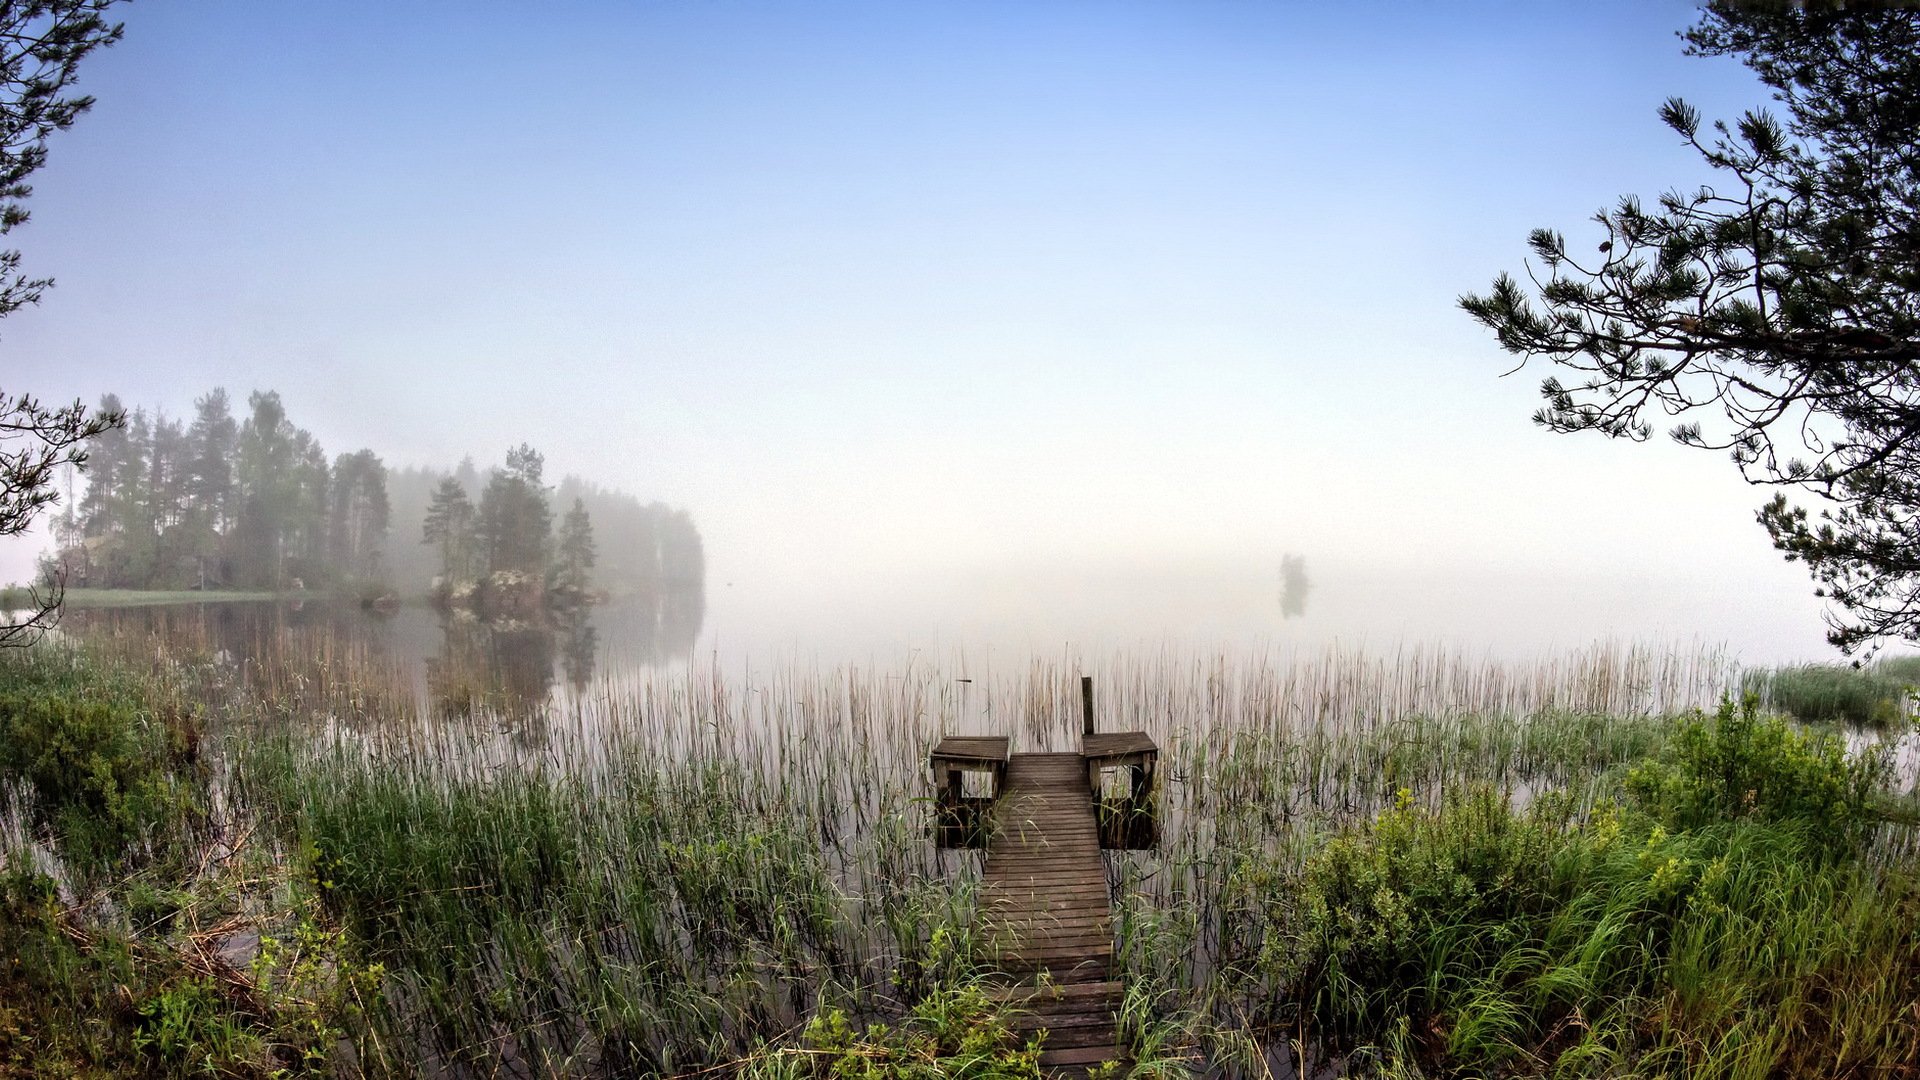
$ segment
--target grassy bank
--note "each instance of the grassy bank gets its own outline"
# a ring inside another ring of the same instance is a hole
[[[1036,1076],[1008,1012],[981,988],[971,900],[977,857],[928,844],[922,753],[940,731],[975,729],[992,716],[1032,748],[1072,736],[1078,671],[1051,664],[964,684],[937,670],[796,672],[729,680],[710,672],[619,682],[524,721],[423,719],[376,657],[303,645],[271,665],[156,659],[152,647],[126,642],[125,662],[50,648],[0,657],[5,948],[23,958],[0,981],[0,1070],[32,1075],[681,1075],[712,1069],[762,1076]],[[1162,846],[1111,857],[1120,961],[1131,987],[1122,1029],[1147,1074],[1170,1075],[1191,1063],[1249,1077],[1322,1060],[1361,1076],[1911,1075],[1920,984],[1916,850],[1882,757],[1742,707],[1678,712],[1730,682],[1712,661],[1602,650],[1523,668],[1467,663],[1440,653],[1244,661],[1122,657],[1101,670],[1103,726],[1148,729],[1163,748]]]
[[[264,601],[301,597],[312,597],[312,593],[250,590],[146,590],[72,588],[64,591],[63,604],[71,609],[97,609],[225,602]]]

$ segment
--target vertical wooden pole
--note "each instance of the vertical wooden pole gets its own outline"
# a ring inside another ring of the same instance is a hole
[[[1095,726],[1093,706],[1092,680],[1090,676],[1082,676],[1081,685],[1083,704],[1083,736],[1090,736],[1095,734]]]

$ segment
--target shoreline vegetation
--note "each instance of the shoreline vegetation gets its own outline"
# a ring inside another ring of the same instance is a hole
[[[90,610],[180,604],[277,602],[296,601],[338,602],[374,606],[374,600],[409,606],[462,606],[457,598],[431,592],[408,595],[383,594],[372,601],[356,593],[321,590],[266,590],[220,589],[149,590],[94,588],[70,588],[63,591],[62,600],[65,607]],[[0,588],[0,609],[25,601],[27,591],[23,586]],[[616,598],[584,593],[576,597],[569,597],[561,606],[603,603]],[[475,591],[474,583],[465,583],[467,597]],[[543,598],[542,603],[552,607],[552,598]]]
[[[155,590],[88,588],[70,588],[63,591],[62,606],[74,609],[95,609],[200,603],[280,601],[313,598],[315,594],[304,590]],[[5,597],[23,595],[25,591],[17,588],[6,590]]]
[[[939,733],[992,723],[1032,750],[1070,743],[1078,710],[1078,666],[1039,662],[1011,676],[962,683],[960,671],[784,670],[741,682],[707,669],[600,683],[509,724],[489,714],[436,718],[392,667],[354,650],[293,648],[243,664],[148,640],[105,638],[0,654],[0,957],[0,1076],[742,1075],[751,1077],[1038,1076],[1033,1050],[986,974],[994,959],[975,927],[976,855],[930,844],[924,752]],[[1317,1073],[1391,1077],[1913,1075],[1920,1038],[1920,846],[1914,834],[1910,709],[1866,713],[1880,726],[1789,721],[1769,713],[1750,678],[1718,655],[1600,647],[1523,665],[1468,660],[1441,649],[1288,657],[1119,656],[1088,668],[1102,687],[1103,723],[1149,730],[1163,749],[1162,845],[1107,857],[1134,1075]],[[1770,693],[1806,676],[1772,671]]]

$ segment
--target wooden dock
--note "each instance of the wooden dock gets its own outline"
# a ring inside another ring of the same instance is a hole
[[[983,915],[1002,970],[1012,979],[1006,997],[1026,1011],[1016,1022],[1022,1033],[1045,1029],[1040,1065],[1058,1074],[1074,1074],[1122,1056],[1114,1022],[1124,989],[1112,970],[1113,938],[1107,880],[1089,782],[1087,758],[1078,753],[1013,754],[1006,766],[1004,787],[994,807],[984,872]]]

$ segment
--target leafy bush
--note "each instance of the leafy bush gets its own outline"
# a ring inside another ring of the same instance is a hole
[[[1407,790],[1371,824],[1336,837],[1305,864],[1299,925],[1284,947],[1287,957],[1270,950],[1266,959],[1291,968],[1315,991],[1314,1011],[1336,1027],[1351,1030],[1392,1011],[1420,1007],[1434,941],[1461,926],[1478,927],[1459,963],[1479,966],[1516,937],[1523,920],[1558,903],[1555,872],[1569,845],[1565,830],[1547,815],[1516,814],[1503,796],[1483,787],[1448,798],[1439,814],[1414,805]]]
[[[1040,1080],[1038,1040],[1020,1040],[1008,1023],[1013,1013],[977,982],[968,981],[932,992],[897,1023],[872,1023],[859,1028],[840,1007],[825,1006],[806,1025],[798,1047],[779,1050],[757,1059],[745,1074],[753,1080],[799,1080],[804,1077],[836,1080],[894,1080],[914,1077],[937,1078],[962,1077],[977,1080]]]
[[[1681,721],[1664,755],[1627,773],[1625,803],[1603,802],[1580,814],[1566,798],[1549,794],[1522,811],[1488,788],[1450,793],[1437,811],[1417,806],[1407,791],[1374,819],[1342,830],[1308,856],[1292,876],[1255,862],[1266,881],[1265,947],[1242,977],[1298,1007],[1338,1054],[1364,1050],[1410,1075],[1470,1073],[1508,1075],[1586,1074],[1602,1063],[1634,1063],[1651,1075],[1808,1075],[1878,1068],[1920,1042],[1920,1021],[1909,1005],[1920,988],[1920,961],[1910,946],[1920,928],[1920,893],[1855,858],[1886,769],[1878,755],[1849,758],[1837,742],[1759,714],[1752,699]],[[1776,1030],[1798,1032],[1794,1039],[1752,1038]],[[1266,1015],[1291,1024],[1283,1005]]]
[[[1628,790],[1669,827],[1692,830],[1713,823],[1751,819],[1772,822],[1797,822],[1810,830],[1820,849],[1839,852],[1852,848],[1872,819],[1869,804],[1886,777],[1886,762],[1874,754],[1850,758],[1836,739],[1798,731],[1779,718],[1759,716],[1757,699],[1750,695],[1738,705],[1726,699],[1711,719],[1698,716],[1684,724],[1666,756],[1637,766],[1627,777]]]
[[[66,865],[86,875],[106,872],[141,854],[141,843],[165,845],[173,828],[202,819],[204,785],[198,784],[200,722],[195,714],[156,700],[126,675],[105,671],[63,653],[34,650],[0,656],[0,779],[26,783],[36,797],[31,802],[34,826],[53,832]]]

